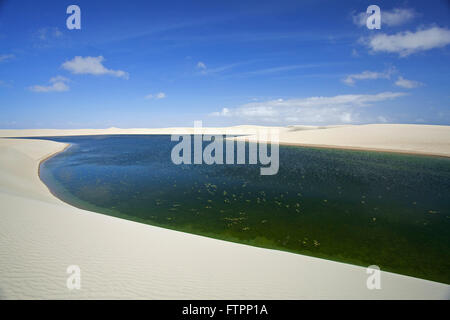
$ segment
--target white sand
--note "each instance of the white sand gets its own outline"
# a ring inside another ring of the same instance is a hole
[[[399,124],[373,124],[369,125],[357,125],[333,127],[300,127],[278,128],[279,132],[279,139],[281,144],[349,149],[384,151],[417,154],[432,155],[450,157],[450,126],[419,125]],[[249,140],[255,140],[251,136]]]
[[[385,272],[381,276],[382,290],[367,290],[366,283],[367,276],[365,268],[310,257],[226,242],[145,225],[74,208],[56,199],[39,179],[37,173],[40,160],[65,148],[64,144],[48,141],[0,139],[0,299],[23,298],[121,298],[178,299],[285,299],[347,298],[366,299],[450,299],[450,286],[438,283]],[[369,146],[385,146],[391,149],[402,147],[409,151],[429,151],[449,154],[448,137],[448,127],[439,127],[433,137],[422,137],[425,141],[433,138],[432,148],[427,147],[428,143],[415,143],[406,141],[400,145],[387,145],[383,142],[370,141]],[[66,288],[66,268],[70,265],[78,265],[81,269],[82,289],[71,291]],[[51,135],[80,135],[80,131],[22,131],[0,130],[0,136]],[[108,130],[84,131],[85,134],[124,133],[118,129]],[[302,133],[347,129],[342,128],[295,131]],[[352,144],[363,141],[348,137]],[[287,137],[291,140],[294,133],[286,132]],[[402,140],[391,139],[392,143]],[[165,131],[149,130],[156,133]],[[150,133],[143,129],[140,133]]]

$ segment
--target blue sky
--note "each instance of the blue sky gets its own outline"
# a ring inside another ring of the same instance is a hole
[[[192,126],[194,120],[203,120],[204,126],[251,124],[265,125],[391,123],[450,124],[450,28],[450,9],[448,1],[188,1],[0,1],[0,128],[82,128]],[[381,30],[369,30],[365,25],[367,6],[375,4],[381,8]],[[81,30],[70,30],[66,28],[67,8],[72,3],[81,8]]]

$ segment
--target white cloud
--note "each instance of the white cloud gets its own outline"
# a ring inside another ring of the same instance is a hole
[[[207,68],[205,63],[200,61],[197,63],[197,68],[204,69],[206,69]]]
[[[214,68],[207,68],[205,64],[205,68],[200,68],[202,69],[200,72],[201,75],[209,75],[218,74],[234,68],[237,66],[244,64],[241,62],[239,63],[235,63],[218,67]]]
[[[398,53],[402,58],[416,52],[428,50],[435,48],[440,48],[450,44],[450,30],[444,28],[432,27],[428,29],[420,29],[415,32],[407,31],[391,35],[383,34],[378,34],[368,39],[362,41],[374,52],[383,52]]]
[[[230,115],[230,110],[228,108],[224,107],[221,111],[217,112],[213,112],[212,115],[215,116],[226,116]]]
[[[401,76],[400,75],[395,83],[397,86],[409,89],[415,88],[424,85],[420,82],[406,79]]]
[[[387,123],[388,121],[389,120],[385,117],[383,116],[379,116],[378,115],[377,120],[382,123]]]
[[[247,76],[252,76],[265,75],[277,73],[287,72],[299,69],[302,69],[311,68],[324,66],[324,64],[303,64],[301,65],[291,65],[276,67],[262,69],[256,70],[240,73],[240,75]]]
[[[56,76],[54,77],[53,77],[48,81],[52,83],[59,82],[67,82],[71,81],[67,78],[62,76]]]
[[[60,92],[67,91],[71,88],[65,83],[70,81],[66,78],[61,76],[55,76],[57,77],[53,77],[49,80],[50,84],[50,85],[46,86],[36,85],[29,87],[30,90],[36,92]]]
[[[2,87],[11,88],[12,86],[12,85],[11,81],[8,81],[0,80],[0,87]]]
[[[0,55],[0,62],[4,62],[8,60],[10,60],[16,57],[14,56],[16,55],[10,54],[4,54]]]
[[[404,9],[394,8],[394,9],[390,11],[382,10],[381,13],[381,20],[382,24],[386,24],[389,26],[395,26],[403,24],[408,22],[412,20],[416,15],[415,11],[412,9]]]
[[[58,38],[62,37],[63,34],[62,33],[59,29],[58,27],[46,27],[38,29],[36,35],[39,40],[46,41],[52,38]]]
[[[395,72],[395,71],[394,67],[383,72],[365,71],[361,73],[357,74],[353,74],[349,75],[342,80],[342,81],[348,85],[354,85],[356,80],[360,80],[381,79],[390,79],[391,75],[391,74]]]
[[[160,92],[156,94],[149,94],[146,96],[144,97],[147,99],[163,99],[167,97],[165,93],[164,92]]]
[[[59,45],[64,41],[68,40],[66,39],[58,27],[42,27],[44,28],[37,29],[37,31],[33,33],[32,38],[33,43],[34,47],[41,48],[47,48]]]
[[[264,122],[285,123],[325,123],[332,124],[357,122],[360,108],[369,106],[375,103],[394,99],[405,95],[405,93],[399,92],[383,92],[378,94],[340,95],[329,97],[312,97],[297,99],[290,99],[286,100],[280,99],[261,102],[254,102],[246,104],[234,109],[224,108],[220,111],[212,113],[213,116],[239,118],[247,120]]]
[[[121,70],[117,70],[107,69],[103,64],[104,58],[103,56],[93,57],[88,56],[86,57],[77,56],[71,60],[64,62],[62,65],[63,68],[75,74],[81,74],[104,75],[112,75],[116,77],[121,77],[126,79],[130,78],[129,77],[128,73]]]
[[[404,24],[412,20],[417,15],[413,9],[399,8],[395,8],[391,10],[385,10],[381,9],[381,26],[385,25],[390,26],[396,26]],[[361,12],[352,16],[353,21],[356,25],[365,27],[367,19],[369,15],[365,12]]]

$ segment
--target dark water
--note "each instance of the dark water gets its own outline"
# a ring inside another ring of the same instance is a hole
[[[176,142],[170,142],[170,136],[90,136],[79,137],[49,138],[53,140],[73,143],[71,148],[41,164],[41,178],[58,197],[75,206],[145,223],[207,236],[258,246],[283,250],[366,266],[374,264],[385,270],[450,284],[450,159],[443,158],[382,153],[294,147],[280,147],[280,172],[273,176],[261,176],[257,165],[173,165],[169,154]]]

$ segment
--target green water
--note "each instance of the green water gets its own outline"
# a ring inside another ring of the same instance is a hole
[[[280,147],[280,169],[276,176],[260,176],[259,165],[173,165],[169,153],[176,142],[170,142],[170,136],[89,136],[80,137],[48,138],[52,140],[72,143],[72,147],[41,164],[41,177],[55,195],[74,206],[158,226],[261,247],[276,249],[365,266],[377,265],[383,270],[437,281],[450,284],[450,159],[444,158],[369,152],[293,147]]]

